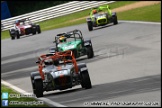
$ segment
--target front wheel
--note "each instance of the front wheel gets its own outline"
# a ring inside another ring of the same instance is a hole
[[[81,73],[82,80],[81,84],[82,88],[88,89],[92,88],[91,82],[88,71],[87,70]]]
[[[87,23],[89,31],[92,31],[93,30],[93,26],[91,21],[87,22]]]
[[[43,83],[41,79],[37,80],[34,80],[35,89],[35,93],[36,97],[43,97]]]
[[[34,81],[34,77],[40,75],[39,72],[32,72],[30,76],[31,80],[32,87],[34,95],[35,94],[36,94]]]
[[[94,56],[93,47],[91,46],[87,46],[87,57],[89,58],[93,58]]]

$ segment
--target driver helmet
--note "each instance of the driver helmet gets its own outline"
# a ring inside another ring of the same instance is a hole
[[[93,9],[93,14],[96,14],[97,12],[96,8],[94,11]]]
[[[53,64],[53,60],[51,59],[46,59],[44,62],[45,65],[52,65]]]
[[[16,20],[15,23],[18,23],[20,21]]]
[[[66,37],[64,36],[60,36],[59,40],[62,44],[62,42],[66,42]]]
[[[17,25],[19,25],[20,24],[18,20],[16,20],[15,23]]]

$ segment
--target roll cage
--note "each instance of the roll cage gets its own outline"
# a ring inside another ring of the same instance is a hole
[[[99,12],[104,12],[105,14],[105,12],[110,14],[111,16],[111,11],[109,5],[105,6],[101,6],[92,8],[91,9],[89,14],[91,18],[93,15],[93,10],[97,10],[97,14]]]
[[[26,21],[27,23],[30,24],[32,23],[30,19],[28,18],[23,18],[25,19],[20,19],[19,18],[18,23],[23,23],[24,25]],[[16,21],[13,23],[16,24]]]
[[[43,63],[46,61],[44,60],[51,59],[54,61],[57,60],[63,61],[63,64],[66,65],[66,63],[72,63],[74,66],[75,71],[78,75],[78,68],[76,60],[72,51],[69,50],[65,52],[57,52],[52,55],[53,54],[49,55],[45,55],[47,54],[42,55],[39,57],[37,62],[35,63],[38,63],[39,68],[39,72],[41,76],[41,77],[44,81],[44,73],[42,72],[43,66],[44,68]],[[59,68],[59,66],[56,67]]]
[[[84,42],[83,35],[82,37],[82,32],[80,30],[76,29],[75,30],[64,33],[57,34],[55,37],[55,41],[54,42],[56,43],[56,47],[57,49],[57,45],[60,43],[59,40],[60,36],[65,36],[66,39],[70,38],[74,38],[74,40],[79,39],[81,39],[82,42]]]

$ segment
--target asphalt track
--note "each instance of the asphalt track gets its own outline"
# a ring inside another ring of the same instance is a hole
[[[89,32],[86,24],[77,25],[43,32],[40,34],[32,36],[24,36],[17,40],[6,39],[1,41],[1,79],[18,87],[32,94],[31,82],[29,77],[30,73],[37,70],[37,66],[35,62],[40,54],[48,53],[49,47],[54,46],[52,42],[56,34],[73,30],[78,29],[82,31],[84,38],[90,38],[92,41],[95,57],[91,59],[87,59],[86,56],[78,59],[79,64],[81,62],[87,63],[87,65],[93,87],[87,90],[81,88],[81,86],[77,86],[67,90],[59,91],[59,90],[47,92],[44,93],[44,97],[61,104],[67,106],[72,107],[83,106],[89,107],[93,106],[97,107],[104,106],[108,107],[119,106],[129,106],[133,104],[137,106],[161,106],[161,24],[147,23],[139,23],[120,21],[118,25],[108,25],[104,27],[99,27],[94,29],[93,31]]]

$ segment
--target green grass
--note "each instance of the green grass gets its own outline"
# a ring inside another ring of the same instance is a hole
[[[89,9],[82,11],[59,17],[44,21],[40,22],[39,22],[42,31],[50,30],[58,28],[66,27],[69,26],[76,25],[84,23],[86,23],[86,19],[84,17],[88,16],[88,15],[90,11]],[[138,20],[144,21],[149,21],[158,22],[162,21],[158,19],[161,19],[161,13],[159,13],[161,9],[160,10],[161,5],[160,7],[161,4],[160,4],[152,6],[144,7],[143,7],[139,9],[131,10],[123,12],[121,12],[117,13],[118,17],[118,20],[135,20],[140,21]],[[137,2],[138,1],[120,1],[113,3],[109,5],[111,8],[112,9],[123,6]],[[10,38],[9,33],[8,31],[4,31],[2,32],[1,33],[1,40],[3,39]],[[75,20],[79,18],[83,18],[84,19]],[[149,8],[150,9],[145,9],[145,8]],[[103,4],[102,6],[104,6]]]
[[[118,14],[118,19],[123,20],[129,20],[144,21],[157,22],[161,22],[161,4],[155,4],[155,5],[143,7],[135,9],[122,12],[118,13],[117,16]]]
[[[8,101],[8,103],[11,102],[11,101],[26,102],[37,102],[37,103],[39,102],[35,99],[30,97],[19,97],[21,98],[17,97],[10,97],[9,95]],[[8,94],[8,95],[14,94],[15,96],[18,95],[18,96],[21,94],[6,86],[2,85],[1,86],[1,93],[7,92]],[[48,107],[44,102],[43,106],[42,104],[38,105],[15,105],[7,104],[10,106],[8,107]],[[1,96],[1,100],[4,100],[2,98]]]

